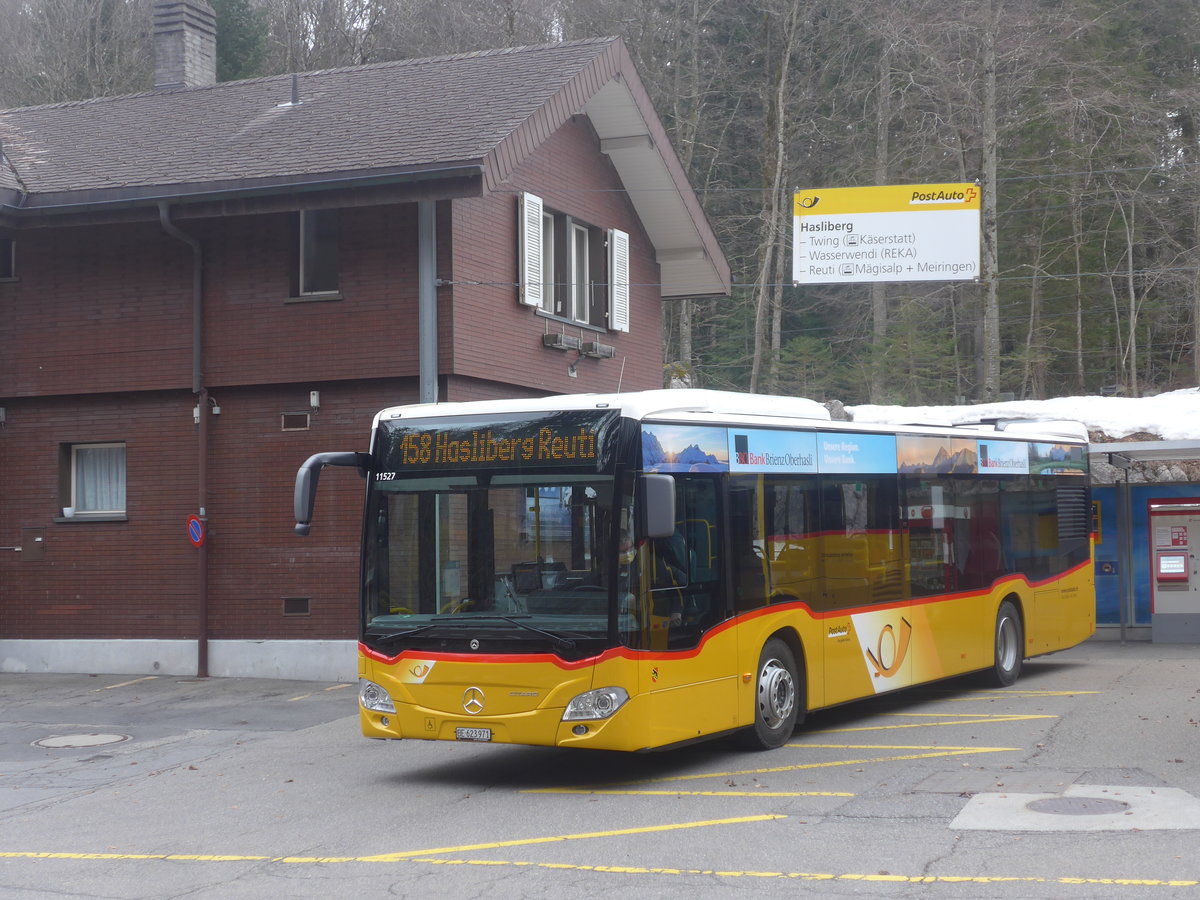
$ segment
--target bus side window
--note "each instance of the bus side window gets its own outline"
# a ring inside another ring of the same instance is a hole
[[[766,559],[770,574],[771,602],[802,600],[814,608],[820,607],[820,536],[816,533],[817,487],[816,477],[809,475],[766,476],[763,494]]]
[[[960,571],[960,587],[969,589],[988,587],[1005,572],[1006,565],[1000,534],[1000,483],[994,479],[971,479],[960,484],[956,503],[967,515],[956,531],[956,561]]]
[[[764,606],[768,603],[765,553],[758,527],[759,516],[757,482],[762,478],[730,478],[730,498],[729,531],[734,582],[734,604],[736,611],[741,612]]]
[[[821,560],[828,608],[845,608],[871,603],[895,602],[904,596],[904,562],[899,520],[898,496],[894,477],[867,476],[830,476],[822,479],[820,526],[822,551]]]

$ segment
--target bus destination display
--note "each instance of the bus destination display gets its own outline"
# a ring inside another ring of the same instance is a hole
[[[490,421],[485,424],[446,421],[432,427],[428,421],[386,423],[390,444],[386,456],[397,471],[442,471],[471,468],[578,467],[596,471],[611,440],[609,433],[617,417],[615,413],[565,412],[550,416],[507,422]]]

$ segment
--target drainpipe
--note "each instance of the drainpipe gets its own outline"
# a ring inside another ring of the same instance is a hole
[[[192,389],[197,410],[198,470],[197,474],[198,496],[198,515],[207,530],[207,493],[209,406],[208,390],[203,383],[202,361],[203,305],[203,254],[199,240],[181,230],[171,221],[168,203],[160,201],[158,205],[160,225],[165,233],[188,245],[193,255],[192,300]],[[205,540],[197,549],[198,563],[195,615],[197,626],[197,677],[208,678],[208,546]]]
[[[431,201],[418,201],[418,298],[419,390],[421,403],[436,403],[438,399],[438,346],[436,250],[436,202]]]

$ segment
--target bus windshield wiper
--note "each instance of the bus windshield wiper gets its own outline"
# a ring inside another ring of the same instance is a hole
[[[365,632],[364,637],[383,642],[391,642],[399,639],[413,636],[424,632],[434,628],[442,623],[434,622],[410,629],[391,632]]]
[[[524,629],[550,639],[555,647],[566,650],[574,650],[576,645],[574,641],[559,634],[542,629],[522,621],[515,616],[500,614],[471,614],[460,617],[461,622],[484,619],[497,619],[505,621]]]
[[[392,632],[366,632],[364,637],[387,643],[417,635],[438,627],[453,623],[459,625],[483,619],[505,621],[518,627],[548,638],[557,649],[574,650],[576,645],[574,641],[559,634],[536,627],[510,615],[482,613],[482,614],[450,615],[437,616],[434,621],[414,628]]]

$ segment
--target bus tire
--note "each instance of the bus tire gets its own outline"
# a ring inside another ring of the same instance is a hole
[[[755,706],[754,723],[744,734],[746,747],[756,750],[768,750],[780,747],[790,738],[799,719],[804,690],[792,650],[783,640],[772,638],[766,642],[761,652],[755,678]]]
[[[1000,604],[996,619],[994,641],[994,662],[991,674],[994,682],[1000,686],[1009,686],[1016,682],[1021,672],[1024,654],[1024,640],[1022,623],[1015,604],[1007,599]]]

